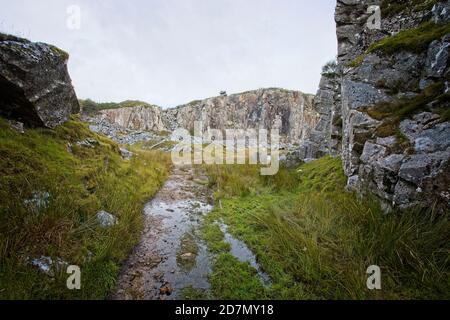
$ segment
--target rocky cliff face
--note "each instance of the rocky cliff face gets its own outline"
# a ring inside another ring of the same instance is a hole
[[[142,130],[159,132],[168,130],[163,111],[160,107],[152,106],[140,106],[136,107],[132,107],[104,110],[100,111],[99,119],[105,120],[111,123],[120,125],[125,128],[136,130]]]
[[[192,131],[195,121],[202,120],[205,131],[209,128],[222,130],[229,129],[258,129],[279,130],[282,136],[292,143],[300,142],[309,136],[311,129],[315,126],[318,116],[313,107],[313,96],[304,94],[300,92],[277,89],[261,89],[244,93],[218,97],[192,103],[168,110],[167,117],[172,128],[177,124]]]
[[[377,195],[387,207],[409,207],[415,205],[427,206],[436,204],[442,208],[450,208],[450,177],[449,166],[450,152],[449,93],[450,1],[412,1],[338,0],[335,19],[337,24],[338,48],[338,64],[335,75],[323,77],[316,101],[316,107],[322,116],[315,131],[318,138],[311,140],[315,150],[333,153],[341,149],[345,172],[349,179],[349,188]],[[381,29],[370,29],[367,24],[370,14],[366,11],[371,4],[381,6]]]
[[[61,50],[51,45],[40,43],[33,43],[27,40],[7,35],[0,34],[0,115],[12,120],[18,121],[29,126],[42,126],[53,128],[69,119],[70,114],[79,112],[79,105],[67,69],[67,64],[68,55]]]
[[[286,141],[292,143],[299,143],[308,138],[318,119],[318,114],[313,107],[314,97],[297,91],[291,91],[279,89],[261,89],[240,94],[235,94],[228,96],[222,96],[194,102],[171,109],[163,110],[158,107],[143,107],[125,108],[101,111],[99,117],[127,128],[142,130],[159,131],[172,131],[178,128],[184,128],[193,131],[195,121],[201,121],[205,132],[209,129],[217,129],[221,130],[230,129],[278,129]]]

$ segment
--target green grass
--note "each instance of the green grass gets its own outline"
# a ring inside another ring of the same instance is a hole
[[[171,148],[177,145],[177,142],[171,141],[168,140],[163,142],[159,140],[152,140],[150,141],[145,141],[139,142],[133,145],[133,147],[145,150],[155,150],[167,148]],[[165,132],[161,133],[164,134],[161,136],[164,136]]]
[[[182,289],[181,295],[183,298],[183,300],[204,300],[211,299],[210,293],[206,290],[200,289],[195,288],[191,286],[185,287],[187,288]]]
[[[263,300],[269,298],[265,288],[258,279],[256,270],[247,263],[238,261],[235,257],[228,253],[221,253],[216,259],[214,266],[214,272],[210,275],[209,280],[211,284],[213,296],[225,300]]]
[[[230,249],[230,245],[224,241],[224,236],[218,225],[213,223],[210,219],[209,223],[205,224],[202,228],[202,236],[203,240],[209,244],[209,250],[214,253],[227,253]]]
[[[355,194],[344,192],[346,180],[340,159],[326,157],[282,174],[291,176],[288,183],[276,185],[278,181],[287,179],[274,177],[270,183],[250,166],[237,166],[230,168],[223,166],[206,167],[216,191],[216,201],[220,200],[223,210],[219,206],[207,217],[203,231],[204,237],[215,257],[211,280],[213,296],[217,298],[234,299],[247,298],[258,299],[450,299],[450,244],[450,224],[447,216],[437,216],[430,212],[405,211],[385,215],[376,202],[371,200],[359,201]],[[265,272],[269,274],[273,283],[270,287],[263,287],[250,265],[241,263],[231,256],[223,240],[223,234],[215,225],[215,221],[224,221],[233,235],[247,244],[256,255]],[[382,270],[382,291],[369,291],[366,286],[366,269],[372,265],[379,265]],[[247,186],[243,190],[237,182],[239,178]]]
[[[125,161],[120,157],[118,145],[89,131],[86,125],[73,120],[54,130],[40,129],[27,129],[25,135],[12,131],[4,120],[0,119],[0,223],[0,299],[104,299],[113,287],[121,264],[139,238],[142,227],[142,206],[154,195],[168,175],[169,159],[161,153],[137,151],[137,156],[130,161]],[[58,257],[70,263],[80,266],[82,273],[82,290],[70,292],[65,285],[67,277],[64,271],[56,274],[54,280],[26,262],[26,258],[36,258],[42,256]],[[34,192],[48,192],[51,196],[48,205],[40,210],[32,210],[24,204],[24,200],[29,199]],[[120,222],[112,228],[102,229],[96,223],[96,213],[100,210],[105,210],[117,216]],[[86,138],[95,139],[100,143],[93,148],[80,147],[75,143]],[[72,144],[72,152],[68,151],[68,143]]]

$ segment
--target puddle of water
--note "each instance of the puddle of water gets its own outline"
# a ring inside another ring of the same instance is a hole
[[[195,259],[195,264],[189,271],[178,264],[177,260],[183,236],[196,230],[205,215],[214,208],[210,205],[200,201],[184,200],[169,203],[162,201],[151,202],[145,209],[145,214],[154,217],[162,219],[164,231],[160,233],[159,238],[154,244],[155,251],[160,255],[167,258],[163,261],[155,268],[149,272],[161,280],[156,282],[156,290],[158,286],[168,282],[171,286],[173,291],[170,298],[183,298],[179,296],[181,290],[189,286],[193,288],[207,290],[210,286],[207,278],[211,270],[211,265],[207,248],[205,244],[196,239],[197,251]]]
[[[209,204],[210,191],[205,184],[196,182],[194,169],[175,169],[171,176],[152,201],[144,207],[145,227],[141,240],[132,253],[119,276],[116,292],[112,295],[111,299],[142,299],[146,300],[163,299],[183,299],[182,293],[184,288],[191,288],[203,291],[211,289],[207,278],[212,270],[212,263],[206,244],[194,236],[206,215],[213,210],[213,206]],[[226,225],[222,223],[220,226],[225,235],[225,240],[231,245],[231,254],[243,262],[248,262],[256,269],[261,280],[264,285],[270,285],[270,278],[260,267],[255,256],[245,244],[231,236]]]
[[[229,244],[231,248],[230,253],[241,262],[248,262],[257,272],[260,279],[265,286],[270,286],[272,282],[269,276],[264,272],[259,264],[258,264],[256,256],[254,254],[248,247],[245,243],[233,237],[228,231],[228,226],[222,222],[218,224],[221,230],[224,234],[225,242]]]
[[[187,254],[188,259],[196,259],[189,262],[190,268],[179,264],[183,237],[194,234],[205,217],[214,207],[208,203],[209,191],[206,187],[194,182],[194,169],[175,169],[172,175],[152,201],[147,204],[144,209],[146,227],[140,243],[135,249],[125,266],[119,278],[116,294],[111,298],[118,299],[180,299],[183,288],[189,287],[202,290],[209,290],[208,275],[211,271],[211,263],[207,247],[198,237],[193,237],[195,252],[181,252],[181,254]]]

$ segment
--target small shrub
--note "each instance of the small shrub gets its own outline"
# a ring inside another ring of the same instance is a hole
[[[333,78],[337,76],[337,69],[338,67],[337,62],[336,60],[332,60],[325,64],[322,69],[322,76]]]

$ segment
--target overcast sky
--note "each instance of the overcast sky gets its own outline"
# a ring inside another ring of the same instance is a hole
[[[336,40],[334,18],[335,0],[98,0],[0,0],[0,31],[22,36],[30,39],[54,44],[70,53],[69,70],[79,98],[91,98],[97,101],[120,101],[128,99],[139,99],[168,108],[194,100],[215,96],[222,90],[232,93],[266,87],[281,87],[311,93],[316,93],[322,65],[336,56]],[[74,5],[80,8],[80,28],[77,29],[76,11],[67,12],[68,7]]]

